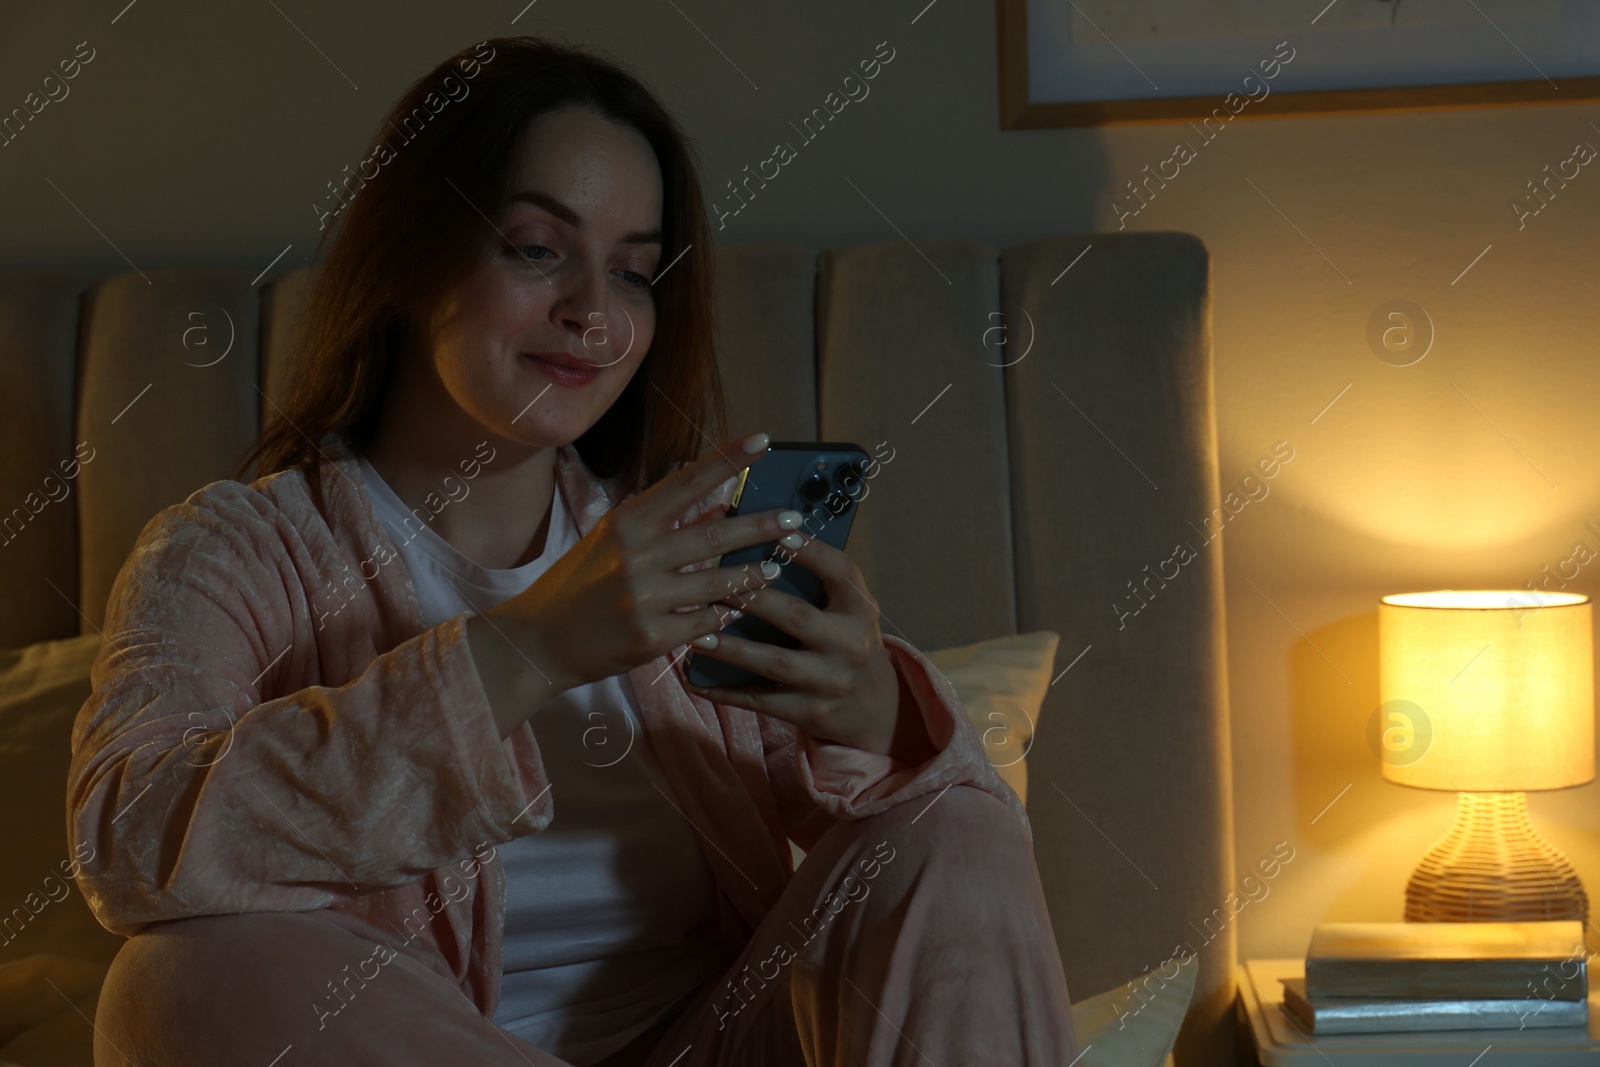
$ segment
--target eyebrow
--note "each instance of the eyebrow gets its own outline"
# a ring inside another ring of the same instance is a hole
[[[548,194],[535,190],[524,190],[514,194],[509,198],[512,203],[523,202],[538,206],[570,225],[581,230],[584,222],[575,211]],[[662,231],[658,228],[646,231],[635,231],[622,236],[621,243],[632,244],[663,243]]]

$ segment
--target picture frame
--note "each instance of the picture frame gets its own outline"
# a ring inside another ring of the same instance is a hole
[[[1600,98],[1600,0],[996,0],[1001,129],[1030,129],[1195,119],[1213,115],[1248,118],[1560,103]]]

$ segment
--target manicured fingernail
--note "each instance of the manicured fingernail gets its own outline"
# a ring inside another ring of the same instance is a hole
[[[777,513],[776,520],[780,527],[786,530],[797,530],[803,521],[803,515],[797,510],[784,510]]]
[[[733,609],[726,616],[727,621],[736,620],[744,615],[744,611],[741,609]]]
[[[758,432],[744,440],[741,445],[742,450],[748,454],[755,454],[766,450],[770,442],[769,434],[762,432]]]
[[[761,565],[761,571],[764,578],[770,581],[776,579],[781,573],[781,565],[771,560],[764,560]]]
[[[691,643],[699,648],[708,650],[716,648],[719,642],[717,635],[713,633],[694,638]]]
[[[797,551],[803,547],[804,539],[799,533],[789,533],[778,539],[778,543],[792,551]]]

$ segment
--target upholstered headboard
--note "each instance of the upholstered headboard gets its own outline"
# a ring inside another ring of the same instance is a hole
[[[1200,985],[1176,1055],[1180,1066],[1231,1063],[1233,928],[1197,933],[1234,883],[1220,547],[1198,533],[1218,503],[1207,249],[1194,237],[1170,232],[1048,238],[999,250],[971,240],[898,241],[826,250],[785,243],[718,247],[717,326],[733,433],[766,430],[775,438],[888,442],[895,450],[853,532],[850,547],[881,605],[883,629],[930,650],[1020,631],[1053,630],[1061,636],[1057,673],[1027,758],[1036,856],[1072,995],[1085,998],[1163,964],[1185,943],[1201,954]],[[98,630],[111,584],[147,519],[228,471],[285,390],[293,335],[314,267],[264,282],[232,269],[155,270],[104,277],[41,272],[0,273],[0,577],[8,609],[0,615],[0,648]]]

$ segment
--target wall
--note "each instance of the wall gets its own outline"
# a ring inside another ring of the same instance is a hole
[[[1408,871],[1450,821],[1452,798],[1384,784],[1362,734],[1377,701],[1375,604],[1381,593],[1448,586],[1521,586],[1596,537],[1582,525],[1600,516],[1594,353],[1600,174],[1586,171],[1520,231],[1509,202],[1581,140],[1600,145],[1600,103],[1236,122],[1128,225],[1198,234],[1214,254],[1216,389],[1224,487],[1285,440],[1295,455],[1224,534],[1240,871],[1288,839],[1297,857],[1240,918],[1240,957],[1299,954],[1318,919],[1398,919]],[[992,2],[770,4],[536,1],[472,5],[470,14],[415,2],[324,7],[299,0],[217,7],[188,0],[90,3],[10,6],[0,21],[0,111],[14,107],[85,40],[95,54],[60,100],[0,152],[0,266],[116,271],[207,264],[278,274],[312,261],[326,185],[359,160],[380,116],[406,85],[454,49],[490,36],[528,31],[595,46],[637,67],[700,142],[708,199],[760,158],[885,40],[896,53],[871,86],[716,236],[720,242],[803,240],[822,246],[897,238],[976,237],[995,243],[1118,228],[1115,195],[1188,132],[1184,124],[1000,132]],[[1535,822],[1572,857],[1590,887],[1600,887],[1600,805],[1593,786],[1530,798]],[[1382,303],[1403,297],[1426,308],[1438,333],[1429,355],[1409,368],[1382,363],[1366,345],[1367,320]],[[1593,565],[1569,587],[1596,593]]]

